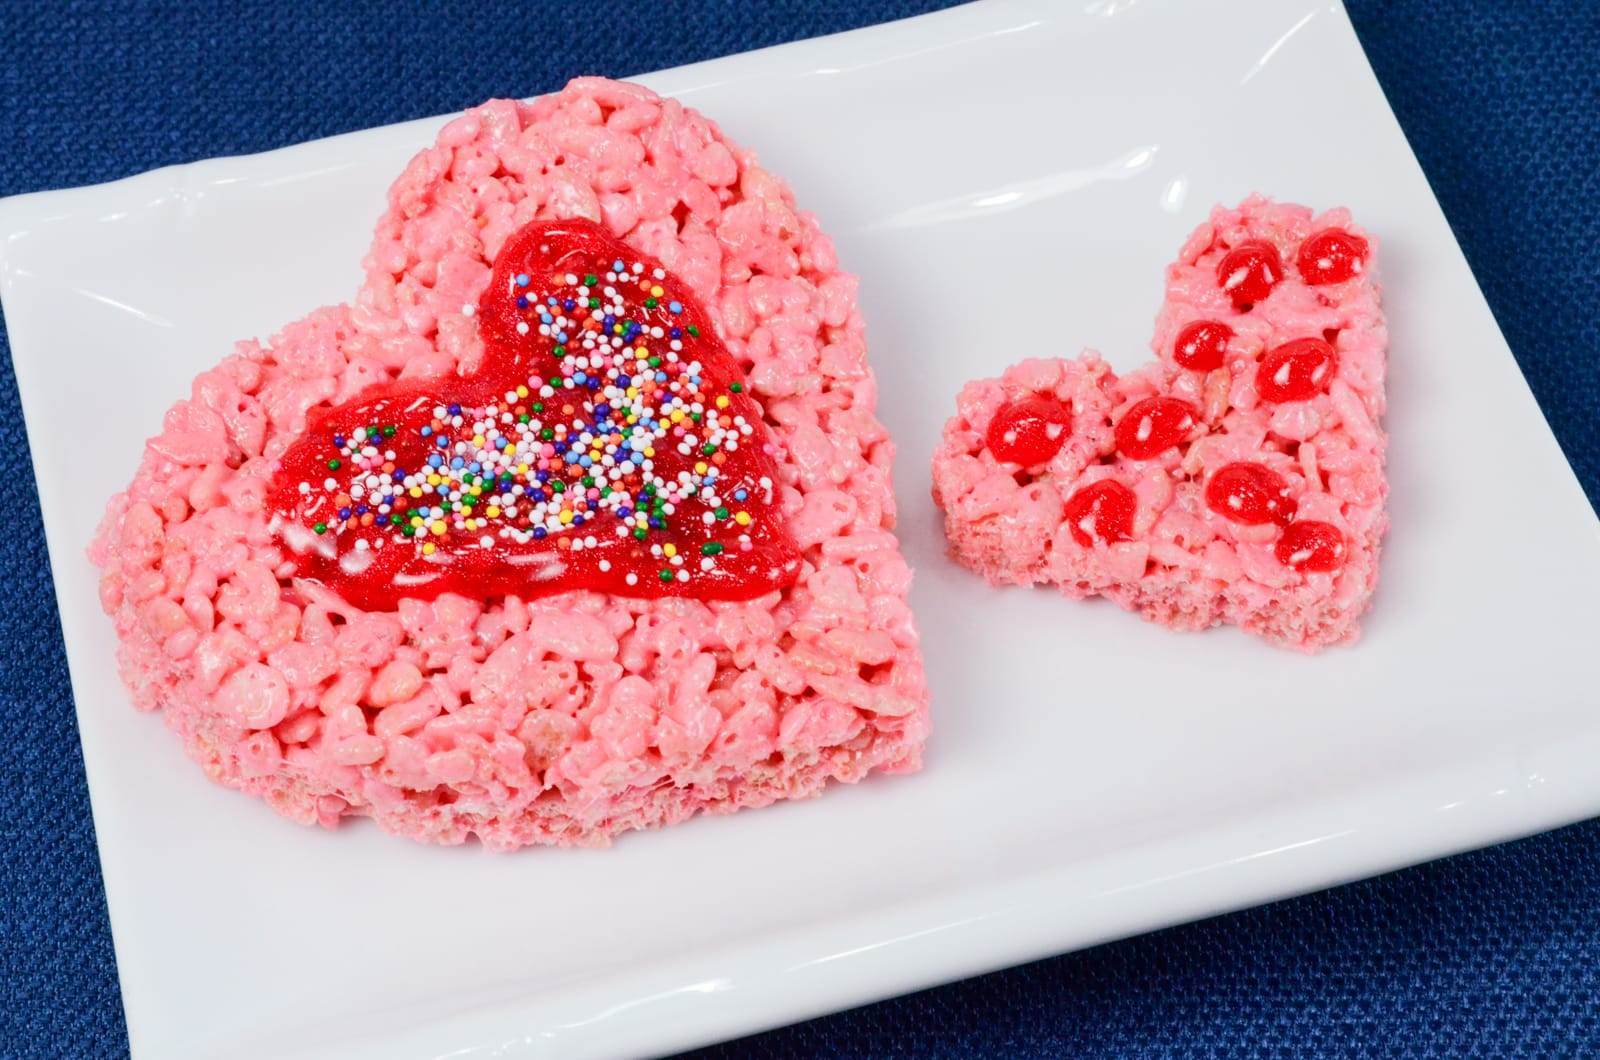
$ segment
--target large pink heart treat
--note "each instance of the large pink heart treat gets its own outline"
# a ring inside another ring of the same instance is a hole
[[[112,499],[91,551],[119,641],[119,668],[141,709],[159,709],[207,774],[308,825],[365,815],[397,835],[441,843],[601,845],[620,832],[816,794],[829,782],[917,769],[927,728],[927,696],[907,594],[911,577],[893,534],[892,445],[878,419],[853,279],[839,269],[831,242],[780,181],[700,114],[640,87],[588,77],[532,102],[492,101],[450,122],[392,185],[354,299],[287,325],[267,343],[242,342],[168,411],[127,490]]]

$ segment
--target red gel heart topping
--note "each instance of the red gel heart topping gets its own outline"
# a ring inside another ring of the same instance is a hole
[[[580,589],[640,597],[752,598],[793,583],[801,561],[779,509],[776,468],[759,406],[697,299],[661,267],[592,221],[576,220],[532,223],[512,236],[495,259],[491,280],[474,308],[486,352],[474,375],[378,385],[345,404],[311,412],[306,433],[285,453],[268,496],[299,577],[320,581],[363,610],[393,608],[404,597],[519,595],[524,598]]]

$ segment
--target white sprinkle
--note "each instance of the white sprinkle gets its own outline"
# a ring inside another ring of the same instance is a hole
[[[465,316],[470,317],[474,315],[476,311],[476,306],[470,303],[468,303],[463,305],[461,312]]]
[[[636,574],[632,573],[628,573],[625,578],[626,584],[630,586],[636,585],[638,580]]]

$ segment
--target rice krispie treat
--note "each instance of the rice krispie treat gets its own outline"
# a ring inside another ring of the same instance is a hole
[[[1383,415],[1387,335],[1372,267],[1375,244],[1343,209],[1323,214],[1256,196],[1231,209],[1219,207],[1191,236],[1167,271],[1166,298],[1155,323],[1155,362],[1121,378],[1092,350],[1075,360],[1028,360],[963,388],[933,460],[933,488],[954,557],[997,584],[1051,583],[1073,598],[1101,595],[1173,629],[1195,630],[1230,621],[1283,646],[1309,651],[1353,640],[1377,582],[1380,540],[1386,528]]]
[[[853,279],[839,269],[831,243],[778,180],[698,113],[635,85],[585,78],[535,102],[491,101],[450,123],[393,184],[353,303],[319,309],[263,343],[244,341],[168,412],[128,489],[112,499],[90,555],[102,569],[101,597],[120,638],[119,667],[140,708],[160,710],[208,774],[309,825],[366,815],[395,834],[442,843],[603,844],[619,832],[815,794],[829,781],[917,769],[927,728],[927,696],[907,594],[911,575],[892,533],[891,444],[878,419]]]

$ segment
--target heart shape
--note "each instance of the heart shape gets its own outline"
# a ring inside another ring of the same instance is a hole
[[[1155,323],[1154,362],[1120,378],[1091,350],[1077,360],[1031,359],[963,388],[933,461],[933,489],[954,557],[999,584],[1052,583],[1076,599],[1099,594],[1176,630],[1233,622],[1280,645],[1311,651],[1355,638],[1376,584],[1381,537],[1386,529],[1383,416],[1387,334],[1372,267],[1374,243],[1341,209],[1315,217],[1309,209],[1252,196],[1234,209],[1219,208],[1191,236],[1167,271],[1166,298]]]
[[[273,477],[270,500],[300,576],[323,583],[362,609],[393,609],[402,596],[429,600],[448,590],[473,596],[516,594],[526,598],[580,588],[634,596],[691,595],[701,599],[750,599],[794,582],[800,554],[775,505],[776,469],[761,410],[697,298],[664,269],[589,219],[532,222],[505,241],[480,300],[461,311],[477,319],[485,353],[474,372],[449,379],[381,384],[340,405],[315,413]]]
[[[911,577],[893,534],[892,447],[879,420],[854,279],[841,270],[830,240],[779,179],[701,114],[639,86],[586,77],[535,101],[494,100],[449,121],[391,184],[353,303],[319,308],[263,342],[242,341],[168,410],[127,488],[111,498],[90,552],[119,642],[118,665],[138,705],[160,710],[208,775],[307,825],[366,815],[392,833],[442,843],[601,845],[620,832],[816,794],[830,783],[917,769],[928,726],[928,699],[907,595]]]

